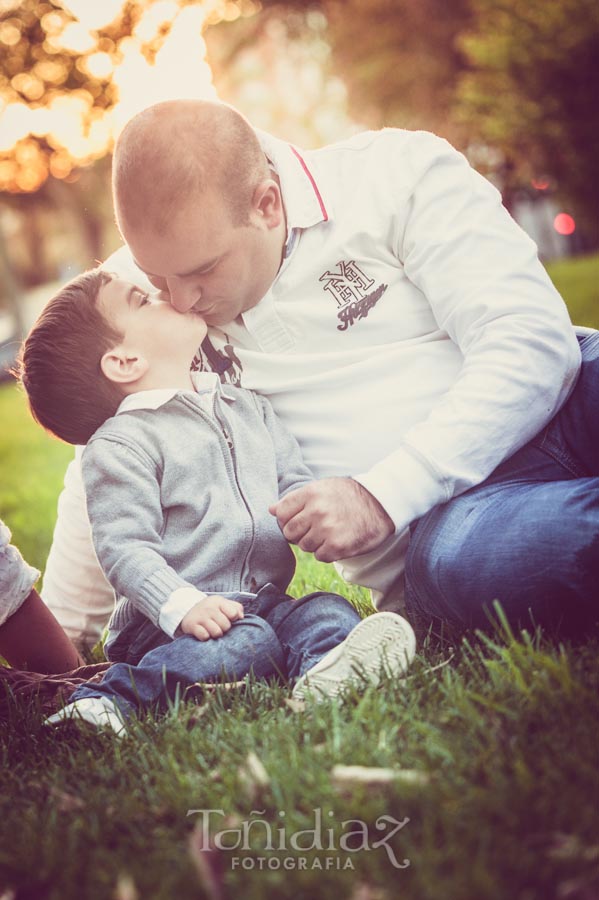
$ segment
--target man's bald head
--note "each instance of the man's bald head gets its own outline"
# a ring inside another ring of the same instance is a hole
[[[118,223],[125,238],[129,229],[148,228],[164,234],[172,217],[191,199],[199,205],[207,189],[214,189],[228,208],[234,224],[241,225],[247,222],[255,186],[270,175],[269,166],[253,129],[242,115],[226,104],[197,100],[177,100],[160,103],[150,107],[133,117],[125,127],[116,144],[113,162],[113,184],[114,202]]]

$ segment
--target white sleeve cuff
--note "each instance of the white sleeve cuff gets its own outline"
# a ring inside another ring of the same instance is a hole
[[[400,535],[413,521],[419,518],[435,506],[450,499],[451,495],[441,476],[436,474],[426,461],[422,460],[418,453],[404,445],[372,467],[369,471],[353,476],[354,480],[358,482],[376,498],[394,522],[396,535]]]
[[[173,638],[182,620],[192,607],[206,598],[206,594],[199,590],[190,586],[179,588],[172,592],[167,600],[161,608],[158,622],[159,626],[169,637]]]

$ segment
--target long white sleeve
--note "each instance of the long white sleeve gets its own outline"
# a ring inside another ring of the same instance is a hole
[[[427,299],[439,328],[448,335],[463,355],[463,364],[456,378],[423,419],[406,432],[398,448],[357,479],[381,501],[401,531],[412,520],[483,480],[499,463],[533,437],[562,405],[574,385],[580,363],[580,351],[564,304],[539,261],[534,243],[520,230],[503,207],[499,193],[445,142],[432,138],[421,143],[430,156],[414,186],[397,229],[397,256],[403,261],[405,273]]]

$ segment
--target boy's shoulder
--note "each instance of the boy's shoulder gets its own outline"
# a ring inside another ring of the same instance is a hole
[[[103,445],[113,445],[120,444],[142,449],[158,449],[172,440],[175,435],[176,408],[174,404],[175,394],[168,401],[156,407],[142,406],[121,411],[105,421],[95,432],[87,443],[84,453],[92,446],[97,451]],[[178,427],[180,432],[182,422],[179,415]]]
[[[158,447],[167,445],[173,440],[181,440],[182,433],[187,427],[196,429],[202,425],[202,419],[192,415],[193,410],[201,407],[201,401],[194,391],[176,391],[169,396],[158,398],[143,398],[130,408],[126,407],[104,422],[96,431],[86,446],[102,441],[118,443],[133,443]],[[248,419],[258,416],[263,419],[265,399],[246,389],[230,385],[222,385],[218,396],[221,403],[235,411],[242,417]]]
[[[140,403],[120,411],[102,424],[89,440],[86,449],[93,445],[121,444],[146,450],[151,456],[162,456],[164,451],[175,442],[179,443],[184,439],[186,430],[196,430],[204,424],[209,428],[206,415],[194,416],[193,410],[203,409],[198,394],[192,391],[178,391],[159,402]],[[243,420],[250,425],[258,419],[263,422],[268,401],[250,390],[226,384],[221,386],[218,399],[220,407],[231,411],[233,424],[235,420],[239,423]]]

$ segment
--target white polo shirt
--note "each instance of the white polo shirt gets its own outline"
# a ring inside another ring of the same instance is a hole
[[[446,142],[428,133],[391,129],[366,133],[325,149],[303,152],[263,134],[263,144],[280,177],[289,231],[287,254],[273,286],[261,302],[223,330],[211,329],[211,341],[218,350],[232,344],[239,383],[268,396],[276,411],[299,440],[306,461],[318,477],[352,475],[378,499],[394,521],[397,538],[415,518],[483,480],[507,456],[535,435],[566,399],[578,371],[579,351],[565,306],[539,261],[536,247],[507,213],[495,188]],[[365,581],[354,565],[352,580]]]

